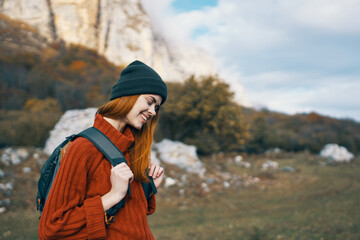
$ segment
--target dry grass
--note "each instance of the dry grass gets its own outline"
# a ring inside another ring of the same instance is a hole
[[[179,188],[161,189],[158,194],[157,210],[154,215],[149,216],[149,222],[155,238],[159,240],[172,239],[247,239],[251,240],[262,239],[326,239],[360,239],[360,168],[360,163],[343,164],[336,166],[319,166],[319,157],[307,154],[286,154],[282,156],[272,156],[271,159],[279,162],[280,168],[289,165],[295,167],[296,173],[276,171],[271,172],[272,177],[263,177],[258,183],[247,186],[233,184],[228,189],[215,187],[216,183],[210,184],[211,192],[207,193],[202,192],[199,186],[203,182],[193,176],[188,178],[192,183],[192,189],[186,189],[184,196],[178,193]],[[16,180],[13,196],[13,204],[7,212],[0,214],[0,239],[37,239],[38,213],[34,210],[35,205],[28,204],[34,200],[36,188],[32,179],[39,176],[34,171],[31,176]],[[209,172],[218,169],[236,175],[261,176],[262,172],[256,167],[246,169],[238,167],[232,160],[231,156],[202,159]],[[245,158],[254,166],[259,166],[270,156],[250,156]],[[29,162],[23,162],[19,169],[26,165],[36,169],[38,164]],[[177,171],[168,166],[168,173]],[[16,176],[21,175],[20,171],[14,171]]]
[[[7,22],[7,25],[8,23],[10,28],[11,26],[11,29],[19,29],[31,32],[38,34],[39,34],[39,30],[34,27],[21,20],[15,19],[13,19],[8,16],[4,14],[0,13],[0,20]]]
[[[174,196],[167,196],[165,191],[161,191],[158,199],[160,203],[155,215],[150,217],[150,222],[155,236],[159,239],[307,239],[359,239],[360,233],[360,174],[359,164],[347,164],[334,167],[314,165],[312,161],[316,156],[298,154],[288,158],[276,159],[282,167],[290,165],[296,168],[298,172],[292,173],[276,171],[271,172],[271,178],[263,178],[258,184],[247,187],[234,187],[202,197],[192,196],[184,196],[174,200]],[[239,174],[261,175],[261,171],[257,169],[247,169],[239,168],[229,161],[223,167]],[[256,165],[264,161],[263,156],[256,156],[251,162]]]

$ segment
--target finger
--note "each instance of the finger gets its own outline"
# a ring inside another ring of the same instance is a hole
[[[126,168],[124,167],[118,168],[114,167],[111,171],[115,173],[117,175],[122,175],[130,173],[132,173],[132,172],[130,168]]]
[[[157,178],[163,175],[164,171],[164,169],[163,168],[158,166],[158,170],[157,170],[155,175],[154,173],[155,178]]]
[[[129,168],[129,166],[124,162],[122,162],[116,166],[120,167],[118,168]]]
[[[125,173],[127,174],[122,174],[119,176],[123,181],[127,182],[131,182],[133,180],[134,176],[132,173]]]
[[[111,174],[112,174],[118,178],[118,179],[122,179],[122,181],[129,181],[131,182],[134,177],[133,172],[129,169],[115,169],[114,171],[113,169]]]
[[[164,174],[164,168],[162,167],[160,167],[160,169],[158,173],[157,177],[159,177]]]
[[[153,178],[156,178],[158,175],[158,171],[159,173],[160,168],[157,164],[154,169],[153,176]]]
[[[121,163],[117,165],[112,167],[112,170],[116,170],[126,168],[128,167],[126,163]]]
[[[114,170],[117,172],[122,172],[131,171],[130,167],[126,164],[124,163],[122,163],[114,167]]]
[[[152,164],[150,165],[149,176],[152,177],[156,166],[155,164]]]

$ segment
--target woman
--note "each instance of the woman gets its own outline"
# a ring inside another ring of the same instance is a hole
[[[147,180],[146,172],[152,177],[157,188],[163,180],[164,169],[150,162],[150,153],[154,128],[158,118],[159,107],[164,103],[167,97],[167,86],[153,69],[139,61],[135,61],[123,70],[117,83],[113,86],[110,101],[99,108],[93,126],[101,131],[123,152],[128,164],[122,163],[113,168],[110,163],[89,140],[79,137],[67,147],[53,186],[50,192],[43,212],[40,221],[38,234],[40,239],[154,239],[148,225],[147,216],[155,211],[155,194],[146,200],[141,183]],[[125,197],[125,205],[113,216],[107,216],[106,211],[122,200]],[[128,186],[130,185],[131,195],[127,195]]]

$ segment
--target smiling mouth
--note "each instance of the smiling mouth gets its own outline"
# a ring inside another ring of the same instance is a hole
[[[151,117],[147,117],[145,114],[141,114],[141,116],[145,123],[149,118]]]

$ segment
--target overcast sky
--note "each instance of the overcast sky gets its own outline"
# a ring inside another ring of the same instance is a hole
[[[360,122],[360,0],[276,0],[272,1],[264,0],[217,0],[143,0],[143,6],[148,13],[156,30],[162,33],[169,41],[179,43],[191,43],[202,48],[212,55],[220,72],[220,76],[227,77],[227,81],[240,83],[243,87],[249,101],[256,107],[267,107],[268,109],[287,113],[294,113],[315,111],[321,114],[339,118],[352,118]]]

